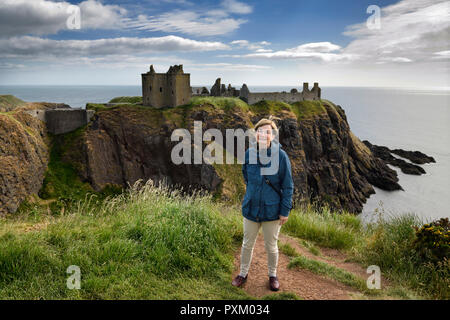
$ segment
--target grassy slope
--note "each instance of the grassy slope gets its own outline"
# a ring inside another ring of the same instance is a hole
[[[25,105],[27,103],[14,96],[10,95],[0,95],[0,111],[2,112],[6,112],[10,111],[19,106]]]
[[[163,187],[156,188],[149,183],[143,188],[135,187],[122,194],[99,201],[91,199],[56,216],[36,208],[35,215],[19,215],[0,220],[0,298],[89,299],[251,299],[246,293],[230,285],[233,267],[233,252],[239,249],[242,233],[240,208],[214,201],[210,195],[198,194],[191,197]],[[349,239],[345,234],[331,231],[337,229],[353,234],[354,240],[345,245],[347,254],[364,265],[377,264],[394,285],[382,295],[398,297],[448,298],[448,293],[445,289],[448,274],[438,281],[432,279],[438,273],[412,261],[413,253],[406,249],[412,222],[407,218],[365,229],[360,226],[358,218],[351,215],[319,212],[310,207],[292,211],[289,221],[281,230],[289,234],[298,219],[314,220],[321,226],[328,224],[327,228],[313,228],[314,223],[308,224],[295,234],[299,241],[313,243],[318,251],[324,242],[316,243],[314,237],[322,239],[329,237],[326,247],[340,247]],[[351,286],[369,296],[379,293],[370,292],[364,286],[365,280],[334,266],[298,255],[293,248],[283,245],[279,249],[293,258],[289,267],[306,269]],[[70,290],[66,289],[67,269],[72,264],[81,268],[82,290]],[[296,298],[289,295],[275,295],[266,298]],[[409,257],[408,264],[398,262]],[[397,231],[393,237],[391,231]]]
[[[83,128],[65,137],[65,143],[54,146],[45,185],[40,195],[58,203],[51,211],[41,204],[27,203],[17,215],[0,220],[0,298],[69,298],[92,299],[100,298],[191,299],[229,299],[252,298],[230,285],[233,250],[238,250],[242,236],[240,206],[217,202],[209,196],[189,197],[149,186],[140,191],[134,190],[102,200],[107,194],[95,194],[75,176],[75,169],[61,162],[61,148],[68,148],[76,136],[82,133]],[[390,223],[382,221],[376,226],[364,228],[357,217],[349,214],[336,214],[325,208],[304,207],[294,210],[282,231],[296,237],[318,255],[322,246],[344,250],[349,256],[365,265],[377,264],[391,281],[411,288],[424,297],[448,298],[448,270],[438,270],[419,261],[410,248],[413,230],[412,225],[420,223],[410,216]],[[115,106],[110,108],[134,108],[152,118],[171,120],[179,124],[184,124],[187,110],[194,108],[220,108],[225,110],[243,108],[255,113],[266,112],[275,113],[283,109],[292,110],[300,120],[324,112],[321,102],[309,102],[292,105],[268,101],[250,107],[236,98],[208,98],[194,98],[189,105],[171,109],[156,110],[127,104]],[[304,268],[361,288],[361,280],[326,265],[310,261],[303,257],[297,257],[290,266]],[[82,290],[66,290],[67,267],[72,264],[80,266],[82,274]],[[233,185],[241,183],[240,165],[230,165],[218,170],[219,175],[227,176]],[[231,194],[245,190],[224,185]],[[289,299],[297,298],[287,294],[266,297]],[[104,105],[96,105],[100,110],[107,109]],[[67,207],[67,198],[73,205]]]

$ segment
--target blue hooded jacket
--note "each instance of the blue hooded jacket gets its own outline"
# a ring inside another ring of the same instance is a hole
[[[291,165],[287,153],[281,148],[281,144],[274,139],[270,144],[274,144],[274,157],[278,155],[278,170],[273,174],[263,176],[261,172],[261,168],[271,166],[271,161],[266,164],[261,163],[257,148],[252,147],[248,148],[245,154],[245,161],[242,167],[242,170],[246,187],[246,193],[242,205],[242,213],[245,218],[257,222],[279,220],[279,215],[288,216],[292,205],[292,199],[294,187],[292,178]],[[281,192],[282,197],[269,185],[265,182],[264,178],[268,178],[272,185]],[[256,164],[249,161],[251,152],[257,159]],[[267,148],[267,156],[271,158],[272,148]]]

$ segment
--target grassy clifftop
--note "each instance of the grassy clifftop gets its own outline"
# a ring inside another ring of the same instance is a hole
[[[36,207],[33,214],[24,214],[0,220],[0,298],[13,299],[250,299],[255,298],[245,290],[231,287],[231,278],[237,272],[233,268],[233,261],[238,255],[242,238],[242,219],[239,207],[226,205],[213,201],[210,195],[200,193],[189,196],[162,186],[138,183],[125,193],[99,201],[90,198],[58,216],[54,216]],[[410,216],[364,228],[355,215],[334,213],[325,208],[302,207],[292,211],[288,223],[283,226],[280,251],[291,260],[288,267],[300,277],[291,281],[300,281],[302,275],[314,279],[310,285],[319,286],[323,278],[339,282],[358,299],[370,299],[449,298],[448,284],[448,269],[436,267],[422,262],[411,247],[414,236],[414,226],[419,222]],[[383,281],[381,290],[367,290],[365,268],[372,263],[381,266]],[[65,270],[72,265],[79,266],[81,273],[81,290],[69,290],[66,286],[68,275]],[[264,296],[269,299],[293,299],[304,298],[296,292],[285,292]],[[348,260],[357,261],[361,272],[355,272],[355,262],[350,269],[346,268]],[[326,254],[334,248],[340,248],[332,256]],[[338,262],[339,255],[344,255],[345,261]],[[286,235],[291,235],[290,243],[286,243]],[[279,274],[289,271],[280,267]]]
[[[17,107],[25,105],[27,103],[12,95],[0,95],[0,112],[6,112],[11,111]]]
[[[274,114],[283,111],[289,111],[294,113],[299,120],[325,113],[324,103],[334,107],[336,106],[328,100],[303,101],[290,104],[279,101],[272,101],[266,100],[250,105],[238,98],[226,97],[193,97],[188,104],[172,108],[164,108],[158,109],[150,107],[145,107],[141,105],[142,101],[142,97],[119,97],[111,99],[109,103],[114,103],[117,105],[111,105],[95,103],[88,103],[85,108],[98,111],[106,110],[110,110],[118,108],[135,108],[138,110],[152,112],[157,111],[167,118],[174,118],[192,108],[202,108],[207,109],[213,107],[221,110],[232,111],[238,111],[251,112],[255,114],[265,114],[269,113]]]

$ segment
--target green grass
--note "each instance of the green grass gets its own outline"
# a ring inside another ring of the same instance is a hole
[[[319,100],[315,100],[313,101],[303,101],[292,104],[292,107],[295,114],[296,114],[299,121],[303,119],[309,118],[313,116],[322,114],[326,113],[326,110],[324,106],[323,107],[323,102]]]
[[[242,109],[243,110],[247,111],[249,106],[244,101],[239,98],[231,97],[212,97],[206,96],[208,97],[193,96],[195,97],[192,97],[189,104],[193,106],[195,106],[205,104],[210,104],[215,106],[216,107],[224,109],[237,107]]]
[[[349,213],[337,213],[331,212],[327,207],[322,207],[319,212],[314,211],[311,207],[306,207],[293,210],[290,215],[288,221],[283,227],[285,232],[293,236],[303,239],[310,240],[318,245],[338,249],[349,249],[356,245],[360,238],[361,223],[358,217]]]
[[[321,254],[321,252],[319,248],[312,243],[308,241],[304,240],[300,240],[301,244],[302,245],[306,248],[307,248],[309,252],[310,252],[316,256],[320,256]]]
[[[109,103],[122,103],[137,104],[142,103],[142,96],[132,96],[130,97],[125,96],[121,97],[117,97],[110,100]]]
[[[10,111],[19,106],[26,104],[27,103],[18,98],[12,95],[0,95],[0,111],[1,111],[5,112]]]
[[[150,183],[140,187],[136,186],[122,195],[109,198],[93,210],[88,206],[82,205],[56,218],[49,218],[49,224],[40,230],[26,233],[15,227],[23,222],[17,216],[14,221],[0,220],[0,298],[5,299],[195,299],[246,299],[251,298],[243,291],[231,286],[231,273],[233,269],[233,251],[242,237],[239,212],[227,209],[213,202],[209,196],[201,195],[186,196],[177,191],[172,191],[164,187],[153,187]],[[72,264],[81,268],[81,290],[66,289],[67,269]]]
[[[279,250],[286,255],[290,257],[298,257],[299,255],[299,254],[290,244],[286,243],[279,243],[278,246]]]
[[[388,219],[381,219],[375,223],[363,226],[360,220],[357,216],[343,212],[339,213],[330,212],[327,207],[318,208],[311,206],[306,206],[292,211],[288,221],[283,227],[283,231],[292,236],[299,238],[300,242],[307,247],[318,246],[333,248],[344,251],[348,256],[349,261],[358,262],[365,266],[374,265],[379,266],[383,275],[393,283],[393,292],[400,291],[404,288],[404,295],[438,299],[448,299],[450,295],[450,264],[448,259],[436,264],[427,261],[423,261],[413,247],[413,242],[416,236],[414,226],[421,226],[424,222],[413,214],[404,214]]]
[[[303,256],[297,256],[290,261],[288,268],[293,268],[295,267],[305,269],[317,274],[326,276],[358,290],[367,294],[378,294],[379,292],[367,288],[366,281],[356,276],[352,273],[334,266],[321,261],[310,259]]]
[[[391,217],[389,220],[381,219],[375,224],[369,225],[365,237],[366,241],[355,250],[355,255],[359,261],[369,265],[373,264],[378,265],[381,269],[383,274],[397,283],[414,289],[417,293],[431,298],[444,299],[450,299],[450,260],[448,259],[435,264],[423,260],[413,247],[413,242],[416,238],[414,226],[420,226],[424,222],[414,214],[404,214],[400,216]]]
[[[257,114],[274,114],[278,113],[283,110],[292,111],[292,106],[284,102],[279,101],[263,100],[249,106],[250,110],[253,112]]]
[[[115,108],[113,107],[106,107],[105,104],[95,103],[87,103],[86,105],[86,109],[89,110],[93,110],[97,112],[98,111],[105,110],[109,110]]]

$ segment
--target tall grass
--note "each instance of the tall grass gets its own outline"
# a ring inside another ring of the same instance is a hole
[[[284,226],[284,231],[293,236],[312,241],[319,245],[332,248],[341,249],[348,249],[353,247],[360,239],[360,234],[362,226],[361,222],[357,216],[349,213],[337,213],[333,212],[327,207],[322,207],[318,209],[310,205],[306,205],[294,210],[290,213],[288,222]]]
[[[393,216],[388,219],[380,218],[377,222],[368,225],[365,236],[366,240],[356,251],[356,255],[359,259],[367,264],[373,264],[379,266],[383,274],[387,275],[390,279],[394,279],[397,283],[411,287],[421,294],[431,298],[444,299],[450,299],[450,264],[448,258],[436,264],[429,261],[424,261],[419,254],[414,248],[413,243],[416,237],[414,227],[422,225],[423,221],[417,216],[413,214],[405,214],[397,216]]]
[[[211,197],[200,193],[187,195],[177,190],[171,190],[164,185],[154,186],[150,180],[147,184],[137,183],[121,195],[108,198],[95,205],[95,199],[82,202],[71,211],[53,220],[41,230],[25,232],[11,226],[14,222],[0,224],[0,298],[61,299],[71,298],[92,299],[143,298],[147,299],[248,298],[245,293],[231,286],[232,257],[233,242],[243,237],[238,213],[212,202]],[[72,264],[81,268],[81,290],[66,289],[67,269]]]

